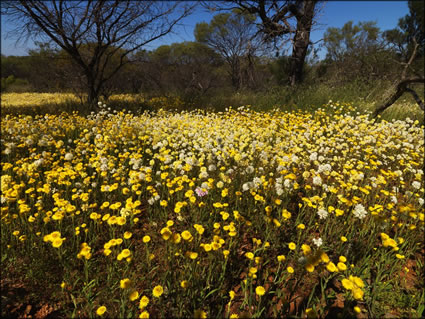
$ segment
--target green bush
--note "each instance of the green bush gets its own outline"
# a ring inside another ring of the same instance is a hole
[[[16,78],[12,75],[11,75],[6,78],[1,78],[1,92],[28,92],[32,90],[32,87],[28,80],[24,79]]]

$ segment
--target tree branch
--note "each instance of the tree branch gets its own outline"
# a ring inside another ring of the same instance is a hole
[[[417,77],[411,78],[406,78],[407,72],[415,58],[417,53],[418,44],[415,37],[413,37],[414,48],[412,53],[402,72],[400,81],[395,85],[395,92],[390,96],[387,99],[382,105],[375,109],[373,115],[375,118],[398,100],[403,94],[403,93],[408,92],[412,94],[415,100],[422,110],[424,110],[424,105],[414,90],[408,87],[408,84],[415,83],[425,83],[425,79],[424,76]]]

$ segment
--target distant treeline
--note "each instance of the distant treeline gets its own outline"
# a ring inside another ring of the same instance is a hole
[[[217,94],[241,92],[263,92],[276,87],[289,87],[289,75],[292,56],[281,55],[276,47],[266,45],[253,37],[255,30],[248,30],[249,22],[247,17],[230,13],[219,13],[209,24],[205,23],[198,24],[195,29],[196,42],[186,42],[163,45],[152,51],[140,50],[126,57],[127,63],[110,79],[103,85],[101,95],[105,98],[116,93],[141,93],[153,96],[177,95],[187,99],[212,96]],[[410,66],[412,72],[423,72],[424,50],[423,12],[416,12],[411,8],[410,15],[400,19],[398,27],[392,30],[381,31],[374,22],[361,22],[356,25],[349,21],[341,28],[327,28],[322,41],[314,46],[310,45],[304,64],[301,84],[309,85],[324,84],[330,87],[339,87],[354,83],[361,83],[363,87],[373,87],[377,81],[392,81],[399,76],[412,53],[413,48],[412,39],[419,44],[415,59]],[[84,75],[79,68],[66,52],[53,47],[47,43],[37,43],[37,48],[29,51],[28,56],[1,56],[1,91],[6,92],[72,92],[78,94],[86,93]],[[114,63],[121,63],[118,59],[120,48],[112,55],[107,67],[114,70]],[[327,53],[325,58],[320,60],[317,55],[318,49],[325,49]],[[82,52],[86,51],[89,57],[92,53],[91,44],[85,44]],[[221,27],[217,34],[217,25],[225,26],[225,33]],[[244,33],[231,31],[243,27]],[[239,35],[245,34],[245,38]]]

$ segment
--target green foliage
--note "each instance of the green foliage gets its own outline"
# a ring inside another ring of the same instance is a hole
[[[254,36],[253,32],[255,28],[253,22],[255,19],[252,15],[244,14],[234,12],[232,13],[221,13],[214,16],[209,24],[205,22],[196,24],[194,34],[196,41],[206,44],[214,49],[221,54],[226,57],[243,54],[246,50]]]
[[[254,82],[250,76],[243,75],[252,73],[252,57],[258,49],[259,41],[256,32],[256,26],[254,25],[255,17],[249,14],[234,11],[231,13],[222,13],[215,15],[209,24],[204,22],[198,23],[195,27],[194,33],[196,41],[203,43],[214,49],[218,53],[219,53],[226,62],[228,66],[228,74],[230,75],[232,84],[235,90],[239,90],[246,82]],[[244,62],[248,66],[243,66]]]
[[[289,83],[289,74],[291,65],[290,61],[290,57],[286,56],[281,56],[276,59],[271,63],[269,65],[270,70],[279,85],[285,85]]]
[[[153,61],[160,62],[164,64],[186,65],[194,63],[201,63],[199,62],[208,63],[214,65],[221,63],[219,55],[213,50],[207,46],[201,43],[195,42],[184,42],[180,43],[174,43],[170,45],[164,45],[160,46],[150,54]]]
[[[230,13],[222,13],[215,15],[209,24],[205,22],[199,23],[195,26],[194,34],[196,41],[206,43],[211,43],[215,41],[214,37],[225,38],[232,34],[236,30],[252,25],[255,20],[255,16],[247,13],[243,13],[239,10],[235,10]]]
[[[409,14],[399,19],[398,26],[397,28],[385,31],[383,35],[388,42],[397,53],[398,53],[402,60],[407,60],[412,53],[413,47],[413,37],[419,45],[417,56],[419,58],[423,58],[424,54],[425,39],[424,20],[424,3],[421,1],[408,1],[409,10]]]
[[[376,47],[379,36],[379,29],[374,21],[360,22],[354,26],[352,21],[349,21],[341,28],[332,27],[327,29],[324,35],[324,45],[327,50],[327,59],[334,61],[338,61],[347,55],[353,55],[362,50],[369,50],[373,47]]]
[[[146,59],[149,63],[143,63],[144,67],[139,70],[145,80],[143,86],[144,92],[154,96],[175,95],[179,95],[185,99],[191,99],[196,96],[203,95],[221,84],[224,72],[222,68],[223,61],[219,55],[211,48],[199,42],[185,42],[160,46],[155,51],[148,53]]]
[[[30,83],[25,79],[16,78],[12,75],[10,75],[6,78],[1,77],[1,92],[25,92],[31,90]]]
[[[350,20],[341,28],[328,28],[324,36],[324,45],[328,52],[325,60],[316,64],[317,72],[315,76],[310,80],[318,80],[327,82],[330,86],[339,86],[350,83],[354,81],[365,82],[366,85],[372,85],[378,81],[383,80],[393,81],[400,76],[402,64],[397,63],[398,58],[395,52],[388,48],[380,31],[375,22],[371,21],[367,22],[361,22],[355,25]]]
[[[6,90],[10,85],[14,83],[16,79],[15,78],[13,75],[11,75],[6,78],[1,78],[1,90],[2,92]]]

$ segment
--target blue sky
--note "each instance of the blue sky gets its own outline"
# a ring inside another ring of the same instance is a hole
[[[398,19],[409,13],[408,12],[407,1],[327,1],[318,17],[317,25],[311,35],[312,43],[320,40],[328,27],[342,27],[347,21],[351,20],[355,23],[362,21],[376,21],[381,30],[385,30],[393,28],[397,26]],[[199,7],[194,14],[182,21],[183,26],[178,26],[173,33],[166,36],[152,43],[147,49],[153,49],[158,46],[164,44],[170,44],[174,42],[190,41],[194,41],[193,31],[197,22],[209,22],[214,14],[205,11],[202,7]],[[15,45],[15,40],[4,37],[10,28],[2,17],[1,26],[1,53],[7,55],[26,55],[28,50],[34,47],[33,41],[29,41],[25,44]],[[318,54],[322,58],[325,54],[324,50]]]

